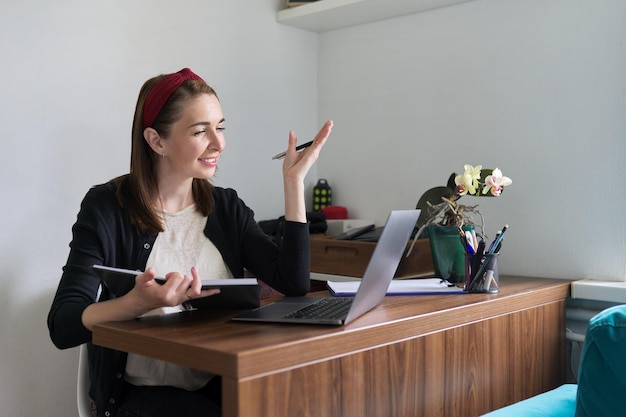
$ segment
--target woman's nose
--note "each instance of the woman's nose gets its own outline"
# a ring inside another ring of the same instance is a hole
[[[225,140],[223,135],[221,132],[213,131],[212,132],[208,145],[208,149],[216,150],[220,152],[224,149],[225,145]]]

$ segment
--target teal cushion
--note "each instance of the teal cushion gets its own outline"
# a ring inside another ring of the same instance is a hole
[[[574,417],[577,386],[574,384],[564,384],[556,389],[546,392],[497,410],[484,415],[484,417]]]
[[[587,330],[579,367],[576,417],[626,416],[626,304],[605,309],[591,319]]]

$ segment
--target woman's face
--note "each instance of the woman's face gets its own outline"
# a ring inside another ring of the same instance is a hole
[[[172,125],[171,133],[169,137],[163,141],[164,153],[162,174],[177,177],[182,180],[193,178],[207,179],[213,177],[217,167],[219,158],[225,146],[225,141],[223,133],[224,127],[224,119],[221,106],[216,96],[207,94],[203,94],[189,100],[185,105],[185,109],[180,119]]]

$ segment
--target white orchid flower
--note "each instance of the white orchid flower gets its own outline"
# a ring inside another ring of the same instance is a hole
[[[493,196],[500,196],[501,193],[504,187],[512,184],[512,180],[504,175],[503,177],[501,170],[495,167],[491,175],[487,176],[485,180],[485,186],[483,189],[482,193],[486,195],[489,191]]]
[[[479,181],[482,168],[482,165],[478,165],[474,167],[470,165],[464,165],[464,173],[455,177],[455,182],[459,195],[464,195],[469,193],[471,195],[475,195],[476,191],[479,186]]]

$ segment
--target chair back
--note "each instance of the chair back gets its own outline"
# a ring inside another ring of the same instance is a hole
[[[576,403],[576,417],[621,416],[626,408],[626,358],[626,305],[619,305],[604,310],[593,317],[590,321],[587,329],[580,362],[578,378],[578,389]]]
[[[89,395],[89,388],[90,384],[88,364],[88,355],[87,344],[83,344],[79,348],[78,372],[77,379],[77,404],[79,417],[92,417],[91,401]]]

